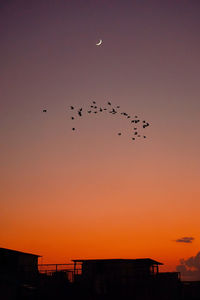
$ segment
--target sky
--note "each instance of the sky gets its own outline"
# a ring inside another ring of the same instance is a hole
[[[0,103],[1,166],[0,179],[1,184],[0,199],[0,233],[1,247],[39,254],[42,262],[65,263],[72,259],[101,258],[151,258],[164,263],[162,271],[174,271],[180,260],[196,256],[200,249],[200,238],[199,234],[200,188],[199,184],[200,164],[199,114],[200,110],[199,68],[200,58],[200,2],[196,0],[171,0],[167,1],[143,0],[53,0],[38,1],[24,0],[2,1],[0,3],[0,88],[1,92]],[[146,139],[130,140],[130,122],[121,117],[107,114],[83,114],[82,118],[71,119],[70,105],[87,110],[93,100],[103,108],[109,100],[115,106],[119,104],[122,110],[149,122],[150,126],[145,129]],[[95,46],[100,39],[104,40],[101,46]]]

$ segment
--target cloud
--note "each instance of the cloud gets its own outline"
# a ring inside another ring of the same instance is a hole
[[[185,280],[200,280],[200,251],[199,251],[196,256],[189,257],[188,259],[180,259],[180,263],[176,268],[176,269],[179,273],[180,271],[183,278],[184,276]]]
[[[175,242],[180,243],[192,243],[192,241],[196,238],[192,237],[182,237],[182,238],[175,240]]]

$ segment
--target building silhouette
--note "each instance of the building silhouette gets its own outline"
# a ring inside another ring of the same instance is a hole
[[[39,255],[2,248],[0,248],[0,299],[5,300],[41,300],[45,299],[52,300],[70,299],[77,300],[82,299],[93,300],[155,300],[200,300],[200,282],[181,282],[179,272],[160,272],[159,267],[162,263],[149,258],[133,259],[73,259],[71,264],[38,264]]]
[[[37,282],[39,274],[38,267],[38,259],[39,255],[3,248],[0,248],[0,299],[15,299],[18,294],[20,299],[20,291],[25,290],[30,291],[32,294]]]
[[[80,284],[80,285],[88,294],[88,298],[95,299],[145,299],[178,299],[180,291],[180,278],[179,273],[175,272],[169,273],[159,273],[159,266],[164,264],[148,258],[144,259],[106,259],[74,260],[74,281]]]

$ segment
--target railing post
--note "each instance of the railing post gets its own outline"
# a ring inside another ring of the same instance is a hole
[[[74,263],[74,268],[73,281],[75,281],[76,267],[76,260]]]

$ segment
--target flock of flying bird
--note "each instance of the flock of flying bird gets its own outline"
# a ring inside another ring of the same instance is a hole
[[[92,101],[91,106],[90,104],[89,109],[86,110],[86,114],[95,114],[100,113],[107,112],[113,115],[117,114],[121,114],[119,115],[123,116],[130,121],[131,125],[133,125],[132,134],[131,138],[133,141],[137,139],[135,138],[146,138],[146,135],[141,135],[139,132],[139,126],[137,125],[141,124],[142,128],[144,129],[149,126],[149,123],[144,120],[140,120],[136,114],[134,117],[131,117],[128,113],[119,111],[120,107],[121,106],[116,106],[116,108],[112,107],[112,106],[111,102],[107,102],[107,107],[98,107],[95,101]],[[83,108],[76,110],[74,106],[70,106],[70,111],[76,114],[76,118],[73,114],[73,116],[71,116],[71,120],[73,121],[77,118],[82,117],[84,110],[83,112]],[[47,111],[47,109],[43,109],[43,112],[46,113]],[[74,131],[77,129],[74,127],[72,127],[72,130]],[[123,134],[120,132],[118,132],[118,135],[120,136]]]
[[[88,110],[86,110],[86,114],[93,114],[102,113],[106,111],[111,114],[116,115],[114,114],[119,114],[130,120],[131,125],[133,125],[132,134],[131,139],[134,140],[141,137],[146,138],[146,135],[141,135],[139,132],[139,128],[140,123],[143,129],[144,129],[149,126],[149,123],[144,120],[143,121],[137,118],[139,117],[136,115],[133,117],[131,117],[128,113],[119,111],[120,107],[121,106],[116,106],[116,108],[112,107],[112,106],[111,102],[108,101],[107,103],[107,107],[98,107],[96,103],[96,101],[92,101],[92,102]],[[74,106],[70,106],[70,110],[77,114],[76,115],[76,117],[75,116],[71,116],[71,119],[72,121],[76,119],[77,116],[78,117],[82,117],[83,113],[83,108],[76,110]],[[100,38],[100,40],[97,44],[96,42],[96,46],[100,46],[102,44],[102,40]],[[43,113],[47,113],[47,109],[42,109]],[[77,129],[74,127],[72,127],[72,131],[74,131]],[[118,135],[120,136],[123,134],[120,132],[118,132]]]

